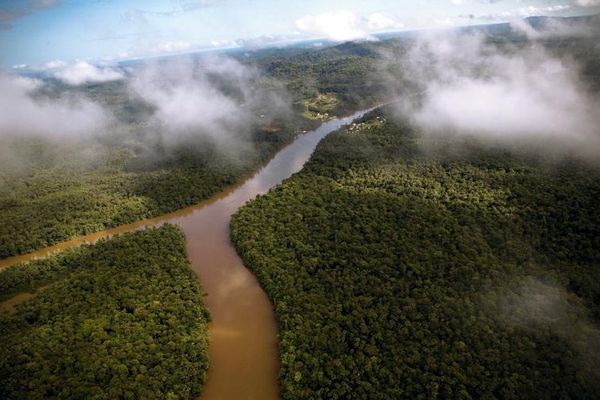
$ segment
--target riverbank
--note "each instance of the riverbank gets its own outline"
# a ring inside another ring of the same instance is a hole
[[[360,112],[348,117],[330,120],[315,130],[298,136],[287,146],[281,150],[264,166],[244,181],[194,206],[161,216],[93,234],[11,260],[15,262],[44,256],[105,237],[167,223],[178,224],[185,234],[188,257],[194,270],[199,277],[205,295],[204,299],[212,319],[209,325],[210,337],[210,365],[202,399],[237,399],[242,398],[265,399],[277,399],[279,392],[278,378],[279,362],[277,351],[278,336],[276,323],[271,303],[254,276],[242,263],[229,239],[229,223],[231,215],[240,207],[255,196],[264,193],[302,168],[322,138],[364,113]]]

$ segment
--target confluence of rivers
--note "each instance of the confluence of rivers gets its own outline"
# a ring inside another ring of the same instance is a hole
[[[24,255],[0,260],[0,269],[13,264],[43,257],[117,234],[139,230],[147,227],[170,223],[179,225],[185,234],[189,259],[193,269],[199,277],[205,296],[205,302],[212,318],[209,325],[210,337],[210,365],[201,400],[254,399],[260,400],[277,399],[279,391],[278,382],[279,361],[277,348],[278,333],[272,304],[252,273],[243,264],[230,241],[229,224],[231,215],[248,201],[272,188],[301,169],[319,143],[325,136],[367,112],[361,111],[351,116],[332,120],[322,124],[318,129],[300,135],[290,144],[282,149],[264,166],[244,181],[193,206],[170,213],[77,238]]]

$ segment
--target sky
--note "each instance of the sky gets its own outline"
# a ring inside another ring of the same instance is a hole
[[[96,63],[195,51],[214,48],[249,47],[314,38],[323,38],[339,41],[359,39],[372,39],[374,33],[428,28],[439,28],[480,23],[498,22],[534,15],[566,16],[599,13],[600,0],[348,0],[344,1],[324,0],[148,0],[143,1],[123,0],[0,0],[0,68],[40,68],[85,60]]]

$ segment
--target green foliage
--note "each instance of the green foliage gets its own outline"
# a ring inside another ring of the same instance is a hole
[[[315,103],[319,94],[326,94],[331,98],[335,97],[335,103],[330,103],[326,110],[320,110],[331,115],[346,115],[358,109],[369,107],[382,100],[387,93],[385,77],[374,73],[377,69],[381,56],[380,51],[385,48],[397,45],[396,41],[391,41],[384,44],[360,43],[346,43],[331,47],[315,50],[302,50],[294,49],[273,51],[269,50],[258,52],[250,62],[255,64],[269,76],[284,83],[293,100],[299,107],[299,112],[306,112],[306,102]]]
[[[307,100],[316,113],[345,114],[376,102],[375,87],[366,79],[373,67],[374,57],[361,46],[342,45],[323,50],[287,55],[284,50],[272,54],[258,54],[244,62],[254,64],[266,75],[256,83],[258,90],[278,90],[276,82],[286,86],[298,108],[295,115],[261,119],[258,115],[241,139],[247,147],[229,154],[212,143],[192,140],[179,147],[165,150],[160,140],[147,133],[143,121],[151,115],[150,107],[128,98],[126,86],[113,82],[85,86],[75,90],[83,92],[113,111],[122,123],[115,132],[108,132],[97,140],[60,144],[37,138],[19,139],[10,144],[14,158],[19,160],[18,166],[0,164],[0,258],[22,254],[78,236],[173,211],[199,202],[222,190],[253,171],[299,131],[313,128],[317,122],[303,119],[300,115],[306,111],[302,101]],[[65,90],[55,81],[56,91]],[[324,98],[317,93],[328,93]]]
[[[280,331],[281,399],[500,398],[597,398],[597,364],[600,360],[600,333],[596,322],[600,316],[600,214],[597,203],[600,192],[600,170],[568,160],[549,162],[540,156],[466,140],[423,137],[404,122],[391,122],[386,114],[376,111],[358,123],[325,138],[301,172],[239,210],[231,222],[231,237],[247,266],[253,270],[274,303]]]
[[[108,132],[96,141],[59,146],[40,139],[18,140],[8,153],[20,161],[16,173],[0,162],[0,258],[24,253],[80,235],[131,222],[194,204],[211,196],[255,169],[298,131],[309,129],[317,122],[300,118],[303,113],[310,118],[323,119],[336,115],[346,115],[358,109],[370,107],[388,98],[393,87],[401,93],[413,93],[420,90],[400,62],[389,62],[389,58],[401,60],[415,39],[410,36],[374,42],[346,43],[320,49],[269,49],[233,54],[240,62],[254,66],[263,73],[254,85],[266,94],[285,88],[295,106],[294,115],[286,117],[276,116],[272,124],[266,126],[265,119],[259,118],[251,123],[246,141],[251,150],[227,156],[206,143],[190,143],[166,152],[158,138],[152,139],[145,122],[152,114],[152,107],[128,96],[127,86],[120,82],[95,83],[75,88],[65,88],[58,80],[43,89],[51,95],[67,90],[86,95],[109,109],[122,123],[115,132]],[[584,82],[596,91],[599,83],[597,37],[550,39],[538,42],[555,56],[575,59],[580,64]],[[490,42],[508,50],[514,47],[532,45],[520,35],[515,36],[508,25],[503,27],[475,28],[488,36]],[[228,82],[220,82],[227,90],[235,92]]]
[[[331,113],[336,107],[338,102],[335,96],[327,94],[318,93],[315,97],[305,100],[303,104],[305,108],[305,112],[302,114],[305,118],[313,120],[325,120],[329,119]]]
[[[98,149],[97,159],[88,163],[84,160],[77,160],[75,155],[83,150],[75,145],[59,146],[53,143],[24,139],[17,142],[21,156],[31,163],[24,171],[0,171],[0,258],[25,253],[78,236],[169,212],[198,203],[239,180],[266,160],[292,136],[293,131],[289,127],[272,132],[258,131],[254,134],[253,149],[242,154],[235,160],[206,145],[199,150],[178,148],[170,155],[150,155],[139,157],[112,145]]]
[[[46,259],[11,267],[0,272],[0,294],[4,296],[17,290],[33,290],[45,285],[31,300],[17,307],[17,313],[0,318],[0,399],[58,399],[193,398],[200,393],[208,365],[208,313],[204,306],[198,281],[187,260],[183,234],[173,225],[123,235]]]

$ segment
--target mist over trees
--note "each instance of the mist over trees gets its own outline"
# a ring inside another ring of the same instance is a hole
[[[0,75],[0,248],[0,258],[24,253],[71,238],[182,208],[206,199],[252,172],[289,140],[327,119],[381,103],[392,103],[323,141],[304,170],[239,211],[231,225],[232,241],[273,301],[279,324],[282,398],[597,398],[600,300],[599,136],[600,50],[597,33],[586,26],[531,22],[464,29],[439,35],[409,34],[390,40],[345,43],[321,49],[289,48],[236,53],[226,58],[186,56],[110,67],[79,63],[53,66],[46,76]],[[198,285],[185,259],[183,237],[173,226],[129,235],[0,272],[0,300],[25,293],[34,297],[0,320],[0,398],[94,397],[107,392],[113,397],[192,397],[200,392],[207,365],[207,320]]]
[[[299,132],[316,126],[319,121],[303,118],[309,103],[312,115],[343,115],[379,101],[382,82],[367,79],[377,59],[369,44],[346,44],[337,47],[317,50],[265,50],[239,60],[232,58],[182,58],[130,65],[122,71],[124,79],[106,82],[96,82],[66,87],[58,81],[22,81],[29,89],[20,92],[30,104],[38,104],[68,97],[102,110],[104,130],[94,131],[84,128],[68,138],[60,137],[60,124],[51,132],[33,129],[26,135],[7,134],[7,146],[0,149],[1,181],[0,206],[3,210],[0,226],[0,257],[20,254],[70,238],[188,206],[208,197],[252,171],[284,143]],[[75,130],[77,119],[65,116],[64,122]],[[316,100],[324,96],[335,106],[322,105]]]

